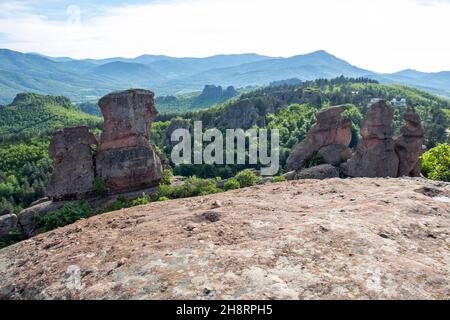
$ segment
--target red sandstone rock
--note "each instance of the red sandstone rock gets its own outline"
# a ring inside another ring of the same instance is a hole
[[[382,179],[357,178],[357,179],[302,180],[263,185],[200,197],[159,202],[91,217],[0,250],[0,299],[95,299],[169,300],[210,299],[241,300],[266,299],[448,299],[450,280],[448,234],[450,227],[450,184],[418,178]],[[212,209],[211,204],[219,200],[223,206]],[[125,257],[127,262],[118,268],[118,262]],[[205,288],[211,291],[205,296]],[[73,267],[79,272],[74,275]]]
[[[405,126],[401,130],[401,136],[395,140],[395,149],[399,158],[399,167],[398,176],[420,176],[421,166],[419,158],[422,154],[422,149],[424,133],[421,124],[421,120],[419,116],[413,108],[408,108],[404,114],[403,117],[406,122]]]
[[[323,147],[332,144],[340,144],[347,147],[351,141],[351,128],[352,124],[350,119],[342,117],[342,114],[345,110],[345,106],[336,106],[321,111],[316,115],[317,123],[309,131],[305,139],[295,146],[291,154],[288,159],[288,168],[291,170],[300,170],[312,156]]]
[[[87,127],[79,127],[75,128],[68,128],[56,132],[49,147],[49,155],[54,161],[54,169],[48,185],[48,196],[55,200],[78,197],[80,195],[89,193],[94,190],[94,162],[92,154],[91,146],[97,144],[95,137]]]
[[[150,124],[156,117],[157,111],[154,105],[154,93],[146,90],[130,90],[126,91],[111,93],[100,100],[99,104],[105,120],[98,153],[96,160],[97,175],[105,181],[111,191],[124,191],[156,185],[162,177],[162,168],[160,160],[149,141],[150,135]]]
[[[380,100],[371,105],[365,116],[364,123],[361,129],[361,134],[362,138],[357,147],[356,152],[350,160],[341,166],[345,175],[353,177],[397,177],[399,161],[397,154],[395,152],[395,145],[392,138],[393,134],[392,125],[393,109],[386,104],[384,100]]]
[[[323,159],[326,164],[329,164],[334,166],[338,166],[352,157],[352,150],[348,146],[340,144],[332,144],[321,148],[318,152],[318,155]]]

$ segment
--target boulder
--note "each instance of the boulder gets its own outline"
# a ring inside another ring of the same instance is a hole
[[[316,115],[317,122],[308,132],[305,139],[294,147],[293,150],[288,159],[288,166],[289,170],[298,170],[304,167],[307,161],[312,158],[315,153],[319,151],[322,147],[334,144],[339,144],[348,147],[352,138],[351,130],[352,124],[351,120],[342,116],[342,114],[345,110],[345,106],[335,106],[321,111]]]
[[[55,200],[61,200],[71,198],[76,198],[81,195],[91,193],[94,189],[94,163],[91,145],[97,145],[96,137],[90,132],[88,127],[78,127],[76,128],[68,128],[58,131],[53,135],[53,139],[49,147],[49,156],[53,158],[54,164],[53,172],[48,185],[48,196]]]
[[[10,233],[18,230],[18,219],[16,215],[14,214],[8,214],[6,215],[0,216],[0,241],[8,239]]]
[[[365,116],[363,125],[361,129],[361,139],[358,145],[355,153],[351,159],[341,165],[341,167],[345,175],[353,177],[397,177],[399,161],[398,157],[395,151],[395,144],[392,138],[393,134],[392,123],[393,113],[393,109],[382,100],[378,100],[370,106]]]
[[[395,150],[399,158],[399,164],[398,175],[399,177],[406,176],[419,177],[421,170],[421,165],[419,157],[422,155],[423,151],[422,147],[424,140],[424,131],[421,125],[421,120],[419,116],[413,108],[407,108],[403,116],[406,123],[405,125],[401,130],[401,135],[395,141]]]
[[[283,175],[287,181],[290,181],[295,180],[296,175],[296,171],[290,171],[288,172]]]
[[[338,166],[352,157],[352,150],[348,146],[341,144],[332,144],[327,146],[323,147],[318,151],[318,155],[323,159],[326,164],[329,164],[334,166]]]
[[[321,180],[333,178],[339,178],[340,176],[340,169],[329,164],[324,164],[322,165],[321,165],[305,169],[302,170],[296,174],[296,179],[314,179]]]
[[[43,217],[50,212],[52,212],[60,209],[66,204],[70,202],[62,201],[57,202],[47,201],[23,210],[18,214],[18,221],[21,228],[25,235],[29,237],[33,236],[37,234],[39,230],[38,221],[38,217]]]
[[[150,133],[150,124],[156,117],[157,111],[154,105],[154,93],[146,90],[127,90],[127,91],[111,93],[101,99],[99,103],[104,119],[104,125],[96,161],[97,175],[106,182],[109,189],[114,192],[125,191],[157,185],[162,177],[162,166],[153,146],[149,143]]]

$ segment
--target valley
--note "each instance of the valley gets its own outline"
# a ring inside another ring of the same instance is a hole
[[[33,92],[42,94],[63,95],[78,103],[96,100],[108,92],[130,88],[141,88],[154,90],[159,96],[174,95],[201,90],[207,84],[219,85],[225,87],[244,88],[248,86],[266,86],[273,82],[293,78],[297,78],[304,81],[322,78],[330,79],[341,76],[357,78],[362,77],[370,78],[386,84],[396,84],[412,86],[437,95],[450,97],[450,72],[426,73],[413,70],[406,70],[391,74],[384,74],[359,68],[323,50],[286,58],[265,56],[254,54],[219,55],[203,58],[179,58],[166,56],[144,55],[134,58],[113,58],[96,60],[92,59],[78,60],[67,58],[56,58],[30,53],[24,53],[0,48],[0,103],[8,104],[18,92]]]

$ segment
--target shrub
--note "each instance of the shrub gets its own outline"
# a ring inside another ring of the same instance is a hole
[[[228,180],[224,183],[223,189],[226,191],[232,190],[239,189],[241,186],[239,182],[236,178],[232,178]]]
[[[216,183],[214,179],[201,179],[194,176],[187,179],[180,185],[176,186],[160,185],[160,189],[157,195],[157,199],[162,197],[170,199],[183,198],[198,196],[206,195],[220,192],[221,190],[216,187]]]
[[[159,197],[157,201],[164,201],[171,200],[169,198],[165,197]]]
[[[422,173],[428,178],[433,180],[450,181],[450,144],[445,143],[439,145],[436,147],[431,149],[422,155]]]
[[[136,206],[148,204],[152,201],[151,200],[149,196],[143,193],[142,196],[133,200],[132,199],[131,206]]]
[[[81,219],[90,217],[94,215],[92,208],[89,203],[84,201],[82,202],[75,202],[64,205],[61,209],[49,213],[43,217],[37,219],[38,225],[48,231],[71,224]]]
[[[108,193],[109,191],[105,181],[101,178],[100,177],[96,177],[94,181],[95,193],[99,195],[104,195]]]
[[[98,213],[105,213],[120,210],[126,208],[128,208],[132,206],[132,201],[123,196],[119,196],[114,202],[108,205],[107,205],[99,210]]]
[[[239,183],[242,188],[253,186],[257,184],[260,179],[253,171],[249,170],[243,170],[237,174],[235,178]]]
[[[25,234],[24,234],[18,230],[14,231],[11,231],[8,235],[8,237],[4,240],[0,241],[0,249],[14,244],[24,240],[27,238]]]
[[[173,173],[171,169],[164,169],[163,172],[163,177],[160,184],[169,185],[172,183],[173,179]]]
[[[273,182],[277,183],[278,182],[282,182],[286,181],[286,180],[285,176],[277,176],[273,178],[272,181]]]

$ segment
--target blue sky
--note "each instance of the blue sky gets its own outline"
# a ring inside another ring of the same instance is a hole
[[[134,57],[143,54],[163,54],[175,56],[206,56],[216,54],[253,52],[273,56],[290,56],[323,49],[358,66],[380,72],[393,72],[408,68],[429,71],[450,70],[450,43],[447,39],[450,28],[450,0],[240,0],[143,0],[113,1],[0,0],[0,47],[26,52],[37,52],[53,56],[69,56],[77,58],[102,58],[116,56]]]

